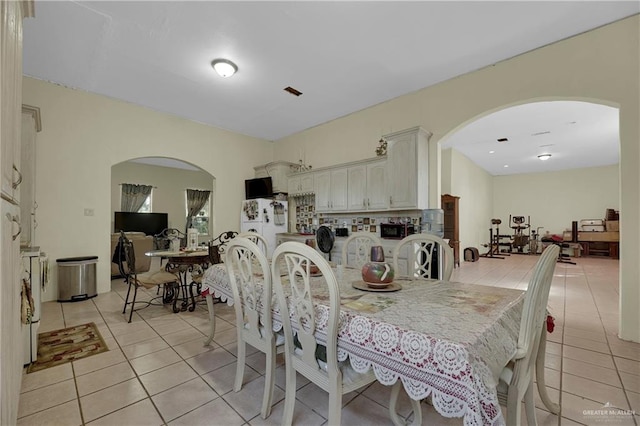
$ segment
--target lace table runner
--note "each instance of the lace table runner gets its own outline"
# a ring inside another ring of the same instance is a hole
[[[432,395],[433,406],[445,417],[464,417],[464,424],[504,424],[496,393],[496,384],[499,373],[515,353],[524,293],[518,290],[469,284],[435,281],[398,281],[403,287],[401,291],[386,293],[365,292],[352,288],[351,282],[360,279],[360,271],[347,269],[340,282],[341,300],[341,325],[338,335],[339,360],[348,359],[355,371],[364,372],[372,368],[381,384],[392,385],[400,378],[408,395],[417,400]],[[215,265],[205,272],[203,290],[233,305],[233,296],[224,265]],[[313,286],[318,330],[316,337],[323,344],[326,338],[323,327],[330,311],[322,302],[328,299],[325,286]],[[274,330],[279,330],[282,326],[278,308],[273,306]]]

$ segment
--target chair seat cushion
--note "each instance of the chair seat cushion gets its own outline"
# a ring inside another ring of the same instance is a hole
[[[178,280],[177,275],[161,270],[158,271],[145,273],[137,275],[137,283],[147,288],[150,288],[168,283],[177,282]]]

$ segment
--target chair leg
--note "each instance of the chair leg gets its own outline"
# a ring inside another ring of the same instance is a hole
[[[290,366],[291,359],[287,359],[285,363],[286,377],[285,398],[285,402],[282,420],[282,425],[292,425],[293,415],[296,397],[296,372],[294,368]]]
[[[510,426],[514,425],[519,426],[521,423],[521,415],[522,397],[517,390],[517,386],[510,386],[507,399],[507,415],[506,424]]]
[[[130,314],[128,322],[131,323],[132,319],[132,316],[134,311],[136,298],[137,296],[138,285],[136,284],[134,284],[134,290],[133,299],[131,303],[131,307]]]
[[[527,419],[528,426],[537,426],[537,421],[535,411],[534,393],[533,380],[531,379],[528,385],[527,390],[524,397],[525,405],[525,411]]]
[[[401,380],[399,378],[396,383],[392,387],[390,395],[389,410],[390,419],[391,419],[395,426],[403,426],[407,424],[397,412],[397,403],[400,392],[403,388]],[[418,426],[422,424],[422,412],[421,401],[410,399],[411,404],[413,409],[414,417],[411,425]]]
[[[328,425],[332,426],[341,424],[342,394],[338,389],[333,389],[333,392],[329,392],[328,418]],[[329,386],[332,387],[331,383]]]
[[[205,341],[204,346],[209,346],[212,341],[214,337],[215,331],[215,314],[214,309],[213,294],[206,294],[205,298],[207,305],[208,314],[209,318],[209,324],[210,328],[209,335]]]
[[[131,284],[128,278],[124,280],[127,283],[128,287],[128,289],[126,297],[125,302],[122,313],[125,314],[126,312],[126,307],[128,303],[131,288]]]
[[[275,361],[276,352],[273,344],[270,349],[266,353],[266,363],[265,378],[264,391],[261,415],[264,420],[270,415],[271,411],[274,383]]]
[[[246,343],[242,339],[241,332],[239,332],[237,342],[237,362],[236,375],[234,385],[234,391],[237,392],[241,390],[242,386],[244,372],[246,353]]]

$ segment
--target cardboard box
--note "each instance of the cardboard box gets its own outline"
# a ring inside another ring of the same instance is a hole
[[[619,241],[619,232],[610,232],[607,231],[603,232],[578,232],[578,241],[591,242],[614,242]]]
[[[604,223],[606,223],[606,231],[613,232],[619,232],[619,221],[610,221],[608,220]]]

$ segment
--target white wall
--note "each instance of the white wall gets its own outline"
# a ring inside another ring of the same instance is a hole
[[[186,222],[185,189],[191,189],[208,190],[213,191],[214,179],[209,173],[205,172],[149,165],[132,162],[123,162],[112,167],[111,180],[111,230],[113,230],[113,212],[121,210],[120,206],[121,184],[126,183],[152,185],[154,188],[152,194],[152,212],[168,213],[168,227],[184,231]],[[203,241],[207,240],[206,236],[200,236]],[[213,207],[210,214],[215,215],[215,211]]]
[[[98,293],[107,292],[110,288],[111,173],[111,166],[130,159],[152,156],[175,158],[192,164],[211,174],[216,180],[214,203],[216,210],[213,226],[213,233],[239,228],[239,207],[244,195],[244,180],[254,176],[254,166],[267,163],[273,159],[273,147],[272,143],[189,121],[123,102],[25,77],[23,81],[23,103],[41,108],[43,130],[37,135],[36,162],[36,199],[38,203],[36,242],[52,259],[85,255],[97,255]],[[57,271],[53,264],[51,285],[44,295],[44,300],[55,300],[57,296]],[[84,208],[94,209],[95,216],[84,216]]]
[[[553,234],[561,234],[566,229],[570,230],[573,221],[584,219],[605,219],[606,208],[619,209],[619,166],[611,166],[577,169],[553,172],[494,177],[493,210],[494,217],[501,219],[503,224],[508,226],[509,215],[530,216],[532,228],[544,227],[543,234],[547,231]]]
[[[544,47],[488,67],[377,105],[275,142],[274,158],[296,162],[300,147],[306,152],[306,159],[316,168],[339,162],[354,161],[372,156],[381,134],[419,126],[433,133],[431,140],[434,144],[468,123],[497,110],[524,103],[543,100],[579,100],[603,103],[620,108],[621,163],[620,168],[621,198],[621,238],[620,337],[640,342],[640,286],[637,278],[640,274],[640,120],[640,68],[640,19],[637,15],[597,29]],[[440,194],[438,188],[430,191],[430,207],[437,207]]]

